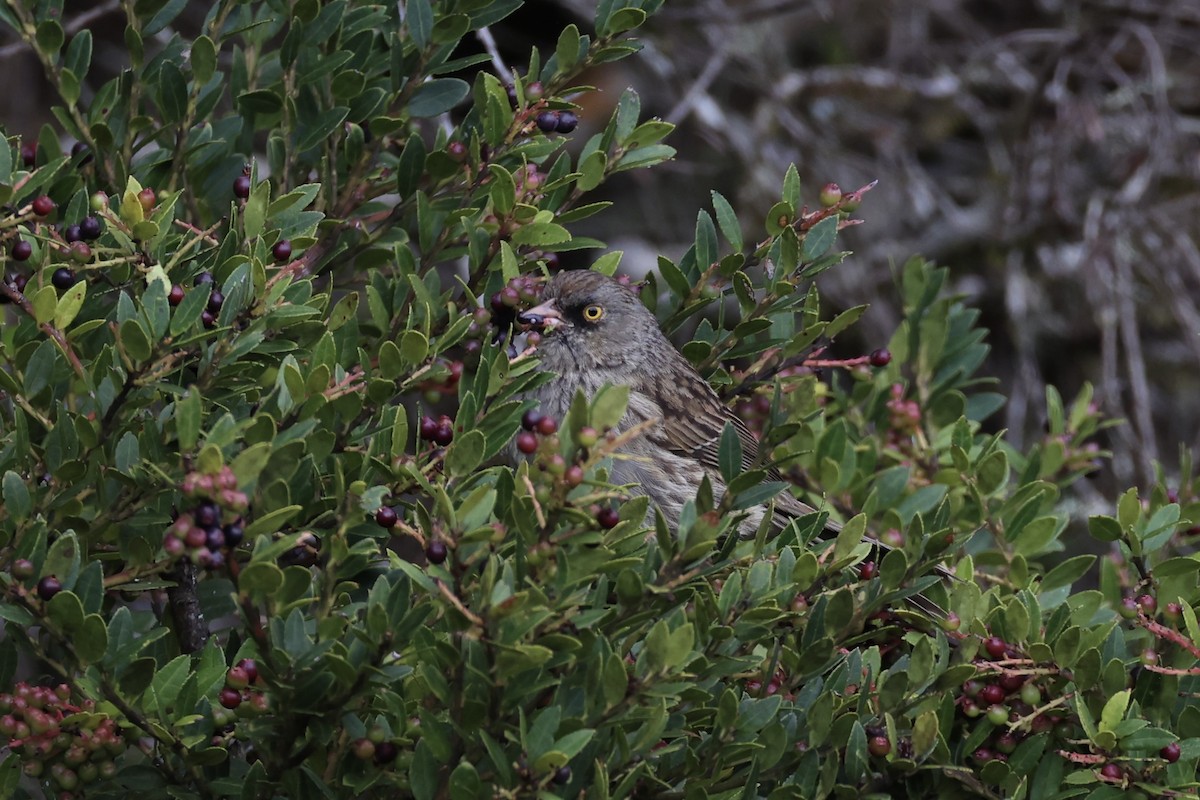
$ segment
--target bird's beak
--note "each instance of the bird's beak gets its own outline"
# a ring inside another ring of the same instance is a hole
[[[517,321],[524,325],[545,330],[551,330],[566,324],[554,300],[549,300],[518,314]]]

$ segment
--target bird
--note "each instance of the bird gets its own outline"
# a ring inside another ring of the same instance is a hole
[[[721,434],[730,424],[740,440],[744,469],[758,465],[758,439],[662,332],[654,315],[631,289],[601,272],[586,270],[561,271],[548,282],[537,305],[517,315],[517,322],[544,332],[537,348],[541,369],[555,377],[531,393],[540,413],[563,420],[578,390],[590,400],[605,385],[629,387],[628,405],[616,433],[640,426],[645,429],[615,451],[609,478],[613,484],[626,486],[632,494],[646,494],[662,513],[669,530],[676,534],[684,504],[693,499],[706,476],[717,499],[726,491],[719,460]],[[815,508],[784,491],[775,497],[772,527],[777,533],[793,518],[815,513]],[[758,505],[737,525],[741,538],[753,538],[767,509]],[[836,533],[842,526],[831,519],[824,524],[827,532]],[[768,480],[782,480],[777,469],[767,468]]]

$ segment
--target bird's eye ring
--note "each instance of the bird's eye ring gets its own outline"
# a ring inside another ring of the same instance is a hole
[[[586,321],[593,322],[599,321],[604,315],[604,310],[602,306],[595,304],[589,304],[583,310],[583,317]]]

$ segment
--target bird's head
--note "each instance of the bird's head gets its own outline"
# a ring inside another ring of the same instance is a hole
[[[553,371],[561,372],[565,369],[642,369],[651,359],[655,346],[665,342],[654,316],[641,302],[636,294],[615,280],[598,272],[579,270],[558,273],[548,284],[538,305],[519,314],[517,318],[520,323],[541,329],[547,334],[539,348],[543,363]]]

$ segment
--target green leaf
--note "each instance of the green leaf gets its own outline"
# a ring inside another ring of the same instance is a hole
[[[570,23],[560,34],[556,45],[555,56],[557,63],[557,69],[559,73],[566,73],[573,69],[579,59],[581,42],[579,31],[576,25]]]
[[[161,65],[157,88],[158,92],[158,104],[165,124],[169,125],[179,122],[186,114],[188,101],[187,82],[180,69],[173,61],[164,60]]]
[[[246,201],[243,213],[243,228],[247,238],[252,239],[261,235],[264,228],[268,206],[270,201],[270,181],[261,181],[253,186],[250,196]]]
[[[1141,504],[1136,487],[1126,491],[1119,500],[1117,518],[1122,530],[1130,529],[1136,524],[1141,514]]]
[[[202,419],[202,398],[198,388],[192,385],[182,398],[176,402],[175,411],[176,429],[180,451],[185,452],[191,451],[197,443]]]
[[[143,327],[137,319],[130,318],[125,320],[119,328],[120,334],[119,339],[127,356],[136,364],[146,361],[150,356],[152,351],[150,341]]]
[[[414,93],[408,105],[409,116],[420,118],[433,117],[448,111],[465,98],[470,91],[470,87],[466,82],[456,78],[439,78],[424,83]]]
[[[740,224],[732,207],[722,195],[714,190],[711,194],[714,209],[721,232],[730,244],[735,252],[740,252],[745,248]]]
[[[212,39],[205,35],[201,35],[192,42],[190,59],[193,75],[196,83],[202,85],[207,83],[215,73],[217,57],[217,49]]]
[[[426,336],[418,330],[409,329],[402,334],[400,341],[400,353],[405,362],[412,364],[419,364],[427,357],[429,350],[429,342]]]
[[[836,238],[838,227],[838,218],[833,215],[822,220],[812,227],[804,236],[801,252],[802,261],[810,262],[823,255],[831,248]]]
[[[596,150],[588,155],[578,167],[581,174],[576,183],[578,188],[582,191],[590,191],[596,188],[604,180],[607,163],[607,156],[604,152]]]
[[[297,150],[301,152],[308,150],[329,139],[336,129],[341,127],[350,111],[349,107],[341,106],[336,106],[318,113],[312,120],[305,120],[301,127],[302,133],[297,144]]]
[[[446,468],[451,476],[462,476],[467,475],[477,468],[482,461],[486,445],[486,436],[479,430],[471,430],[457,436],[448,449],[446,455]]]
[[[255,519],[245,530],[245,537],[250,540],[259,535],[279,531],[286,523],[302,510],[302,505],[290,505],[285,507],[276,509]]]
[[[26,365],[24,372],[24,392],[29,398],[33,398],[41,392],[48,384],[57,359],[57,348],[47,339],[40,343]]]
[[[433,25],[433,13],[429,0],[407,0],[405,7],[405,17],[410,37],[419,48],[423,49],[429,44]]]
[[[1121,538],[1123,531],[1121,526],[1116,519],[1106,516],[1098,515],[1094,515],[1088,518],[1088,528],[1091,535],[1098,540],[1108,542],[1117,540]]]
[[[563,226],[550,222],[536,222],[518,228],[511,236],[511,241],[515,244],[537,246],[552,245],[570,241],[572,236]]]
[[[720,438],[718,458],[721,475],[727,484],[743,470],[743,453],[740,438],[732,422],[727,422],[723,430]]]
[[[1130,690],[1124,690],[1116,693],[1107,700],[1101,713],[1099,730],[1111,732],[1116,730],[1118,724],[1123,720],[1129,704],[1131,694]]]
[[[139,443],[135,434],[130,431],[126,431],[118,442],[115,451],[115,465],[117,470],[127,475],[132,475],[135,468],[141,460]]]
[[[5,510],[8,516],[19,523],[28,517],[31,510],[31,499],[28,488],[17,472],[10,470],[4,473],[2,484],[3,497]]]

